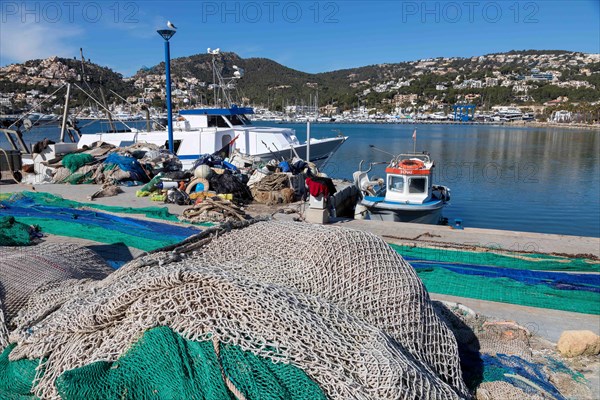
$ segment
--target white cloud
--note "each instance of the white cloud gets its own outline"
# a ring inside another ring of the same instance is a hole
[[[2,23],[0,34],[2,38],[0,42],[0,64],[4,64],[27,61],[25,60],[44,58],[52,56],[70,57],[75,55],[79,46],[73,44],[71,39],[82,34],[82,30],[74,26],[66,26],[63,24],[37,23],[24,23],[7,21]]]

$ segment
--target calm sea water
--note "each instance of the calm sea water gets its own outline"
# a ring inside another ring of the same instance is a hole
[[[600,132],[591,130],[571,130],[551,128],[524,128],[497,126],[346,124],[312,124],[311,137],[335,136],[337,130],[349,137],[324,170],[331,177],[351,179],[361,160],[370,161],[389,161],[391,157],[369,148],[370,144],[393,154],[413,151],[412,132],[417,129],[417,151],[428,150],[436,164],[434,183],[450,187],[452,196],[451,204],[443,210],[450,221],[460,217],[466,227],[474,227],[600,237]],[[58,138],[57,126],[33,129],[26,138],[26,142],[35,142],[45,137]],[[300,141],[306,139],[306,125],[299,124],[260,123],[265,125],[295,128]],[[370,176],[384,176],[385,165],[373,168]],[[97,122],[84,128],[85,132],[99,129]],[[7,146],[2,136],[0,143],[2,147]]]
[[[461,217],[465,226],[499,229],[600,237],[600,132],[596,131],[537,128],[524,128],[497,126],[457,125],[311,124],[311,137],[335,135],[334,130],[339,130],[349,138],[332,159],[326,170],[330,176],[351,179],[361,160],[370,161],[389,161],[391,157],[370,148],[370,144],[391,153],[411,152],[413,148],[412,133],[417,128],[417,151],[428,151],[435,162],[434,183],[451,187],[452,202],[442,213],[451,221]],[[305,140],[306,125],[284,125],[295,128],[300,139]],[[370,175],[384,177],[385,165],[374,168]]]

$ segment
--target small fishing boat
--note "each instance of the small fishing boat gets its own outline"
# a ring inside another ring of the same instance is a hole
[[[385,179],[370,180],[368,175],[374,164],[372,163],[367,171],[362,171],[362,160],[358,170],[353,174],[354,182],[362,195],[356,207],[355,218],[389,221],[431,224],[439,224],[442,219],[441,215],[443,207],[450,201],[450,191],[448,187],[432,184],[434,164],[427,152],[417,153],[402,154],[395,156],[387,166]]]

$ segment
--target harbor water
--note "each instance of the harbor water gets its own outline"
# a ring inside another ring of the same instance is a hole
[[[435,162],[434,183],[450,187],[452,197],[450,205],[443,210],[450,222],[457,218],[463,219],[463,226],[509,230],[600,237],[600,133],[596,130],[580,130],[479,125],[391,124],[311,124],[311,137],[315,138],[335,135],[340,132],[349,138],[325,167],[325,171],[330,177],[352,179],[352,173],[357,170],[361,160],[387,162],[392,157],[368,147],[372,145],[391,154],[411,152],[413,148],[412,131],[417,130],[416,150],[428,151]],[[26,143],[34,143],[46,137],[57,141],[59,128],[54,125],[35,129],[25,134]],[[302,142],[306,137],[306,124],[282,124],[266,122],[256,124],[293,128]],[[101,130],[99,121],[82,121],[83,132],[93,132]],[[370,177],[384,177],[385,165],[373,167]],[[127,125],[143,128],[146,122],[136,121]],[[5,138],[1,136],[0,144],[4,149],[7,145]]]

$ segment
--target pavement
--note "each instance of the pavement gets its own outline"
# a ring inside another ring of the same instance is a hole
[[[513,321],[522,326],[528,329],[531,333],[536,334],[556,344],[562,332],[566,330],[589,330],[600,336],[600,315],[593,315],[571,312],[541,308],[530,307],[505,303],[466,298],[454,296],[430,293],[430,297],[435,300],[461,304],[482,315],[504,321]]]

